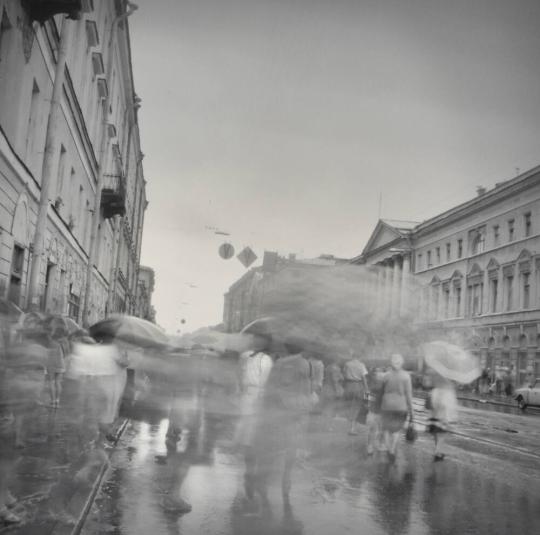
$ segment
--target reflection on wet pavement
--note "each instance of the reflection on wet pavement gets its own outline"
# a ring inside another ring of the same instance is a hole
[[[175,453],[168,452],[165,443],[168,421],[166,417],[145,422],[142,416],[129,426],[113,458],[113,464],[84,528],[84,534],[112,533],[121,534],[202,534],[269,535],[362,533],[371,534],[485,534],[534,533],[540,521],[540,481],[533,476],[524,480],[511,475],[512,465],[482,457],[452,455],[441,463],[433,463],[427,450],[428,442],[423,437],[413,445],[403,444],[402,456],[396,465],[389,465],[382,452],[369,459],[364,454],[364,437],[347,438],[345,420],[314,417],[310,429],[310,452],[303,452],[295,470],[290,502],[282,500],[279,473],[271,481],[268,505],[249,510],[244,502],[242,457],[233,446],[235,416],[226,414],[225,404],[197,397],[194,393],[180,404],[185,407],[181,414],[182,433]],[[183,499],[192,506],[191,512],[185,514],[171,506]]]

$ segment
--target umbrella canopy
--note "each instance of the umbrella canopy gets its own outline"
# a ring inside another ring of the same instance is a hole
[[[463,384],[469,384],[481,375],[481,370],[478,359],[470,353],[457,346],[448,343],[443,341],[435,341],[424,345],[424,356],[426,364],[436,372],[447,379]]]
[[[169,344],[169,339],[165,333],[156,325],[148,321],[133,316],[125,315],[114,315],[93,325],[89,329],[90,334],[94,339],[112,338],[145,348],[162,347]]]
[[[5,299],[0,299],[0,315],[6,316],[10,321],[16,321],[24,314],[22,310],[16,305],[10,301]]]
[[[77,332],[81,331],[81,327],[71,318],[67,316],[59,315],[51,315],[45,319],[43,323],[46,328],[51,332],[55,330],[56,328],[60,328],[66,331],[69,336]]]

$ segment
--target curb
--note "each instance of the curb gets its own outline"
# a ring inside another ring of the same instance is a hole
[[[129,418],[125,418],[120,425],[115,435],[115,438],[113,442],[113,449],[109,452],[107,461],[104,462],[95,480],[91,490],[85,502],[81,512],[74,527],[70,533],[70,535],[80,535],[89,512],[103,481],[105,475],[110,465],[110,459],[115,450],[117,444],[125,430],[129,422]]]

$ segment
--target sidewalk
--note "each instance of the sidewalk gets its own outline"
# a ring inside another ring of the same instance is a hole
[[[114,439],[105,449],[83,451],[88,445],[81,447],[76,427],[69,423],[68,410],[61,407],[55,410],[42,406],[37,409],[31,417],[27,427],[33,431],[27,433],[26,440],[27,446],[17,451],[17,457],[14,461],[10,479],[10,490],[18,501],[12,511],[22,519],[21,523],[9,526],[0,523],[0,533],[32,535],[67,535],[73,533],[92,493],[94,485],[107,466],[108,458],[124,428],[126,420],[120,417],[115,424],[113,433]]]

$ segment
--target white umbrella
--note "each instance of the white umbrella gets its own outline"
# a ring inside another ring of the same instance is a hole
[[[479,361],[477,357],[457,346],[443,341],[435,341],[424,345],[425,363],[436,372],[447,379],[463,384],[469,384],[481,375],[481,370]]]

